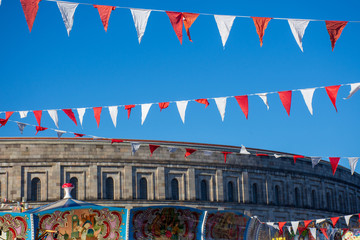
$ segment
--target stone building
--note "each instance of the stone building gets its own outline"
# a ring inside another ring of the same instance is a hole
[[[106,206],[131,208],[135,207],[159,205],[177,205],[209,210],[237,210],[251,216],[256,216],[263,221],[273,221],[311,219],[343,215],[360,212],[360,174],[351,175],[350,170],[340,166],[333,177],[330,164],[322,160],[314,169],[310,159],[298,159],[295,165],[292,156],[275,158],[274,155],[283,153],[257,149],[247,149],[252,155],[239,154],[240,147],[202,144],[155,141],[128,140],[123,143],[111,144],[108,140],[36,138],[1,138],[0,143],[0,198],[18,201],[25,198],[31,208],[58,200],[63,197],[61,187],[64,182],[71,182],[76,186],[72,194],[74,198]],[[133,155],[130,142],[137,142],[141,144],[139,150]],[[150,157],[149,144],[162,145]],[[190,148],[198,150],[185,159],[185,148]],[[223,151],[230,152],[225,163]],[[269,154],[269,156],[257,156],[256,153]],[[169,147],[178,149],[174,152],[169,151]]]

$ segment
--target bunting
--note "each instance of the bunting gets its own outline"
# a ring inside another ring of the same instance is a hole
[[[85,136],[85,134],[75,133],[74,132],[75,138],[80,138],[84,136]]]
[[[189,101],[177,101],[176,103],[178,110],[179,113],[183,123],[185,123],[185,114],[188,102]]]
[[[39,131],[44,131],[48,129],[48,128],[43,127],[39,126],[36,126],[36,132],[35,134],[36,136]]]
[[[77,127],[77,122],[74,114],[72,110],[73,109],[62,109],[63,111],[75,124]]]
[[[320,162],[321,158],[322,157],[311,157],[312,164],[312,168],[313,168]]]
[[[332,217],[331,219],[330,217],[332,224],[332,225],[334,228],[339,219],[339,217]]]
[[[38,9],[38,5],[41,0],[20,0],[25,16],[30,33],[32,30],[33,24],[35,20],[37,13]]]
[[[325,21],[327,30],[329,34],[333,52],[335,45],[336,42],[339,38],[340,37],[343,30],[347,24],[349,22],[345,21]]]
[[[232,153],[230,152],[223,151],[222,154],[223,152],[224,158],[224,163],[226,163],[227,159],[227,155]]]
[[[94,5],[94,8],[97,8],[100,16],[100,18],[104,27],[104,30],[107,32],[109,20],[110,16],[112,11],[116,9],[116,7],[112,6],[98,5]]]
[[[110,115],[115,128],[116,128],[117,122],[118,107],[116,106],[111,106],[107,109],[109,109],[109,113]]]
[[[57,128],[59,128],[58,123],[58,115],[56,110],[48,110],[48,112],[50,116],[54,122],[54,124],[55,124]]]
[[[19,129],[20,133],[23,134],[23,131],[26,125],[27,124],[21,123],[18,122],[17,124]]]
[[[181,44],[182,44],[182,33],[183,17],[181,12],[178,12],[166,11],[166,13],[168,16],[171,24]]]
[[[193,153],[197,151],[198,150],[186,148],[185,151],[186,149],[185,158],[187,158],[189,156]]]
[[[20,118],[26,118],[29,111],[19,111]]]
[[[242,96],[235,96],[235,98],[237,101],[244,114],[247,120],[248,118],[248,96],[246,95]]]
[[[247,155],[251,153],[247,151],[245,147],[245,146],[242,145],[241,147],[240,154],[247,154]]]
[[[155,145],[149,144],[149,147],[151,155],[149,156],[152,156],[154,151],[161,146],[159,145]]]
[[[140,147],[142,145],[140,143],[136,143],[135,142],[131,143],[131,145],[132,154],[133,156]]]
[[[159,103],[160,112],[164,109],[168,108],[169,106],[169,102],[161,102],[163,103]]]
[[[316,88],[312,88],[308,89],[302,89],[300,90],[305,102],[308,109],[311,115],[313,115],[312,100],[315,89]]]
[[[280,91],[282,92],[278,92],[280,99],[289,117],[290,115],[291,103],[292,91]]]
[[[152,105],[152,103],[148,104],[142,104],[141,107],[141,111],[142,115],[141,119],[142,118],[141,122],[142,126],[146,118],[150,108]]]
[[[58,138],[59,140],[63,134],[66,133],[65,131],[57,130],[56,131]]]
[[[298,45],[302,52],[303,52],[302,40],[306,29],[310,21],[308,20],[290,19],[289,18],[288,22],[293,35]]]
[[[279,230],[281,236],[283,233],[283,226],[287,223],[285,222],[279,222],[278,224],[279,226]]]
[[[85,113],[86,109],[84,108],[78,108],[77,111],[78,113],[81,126],[82,126],[83,121],[83,117]]]
[[[317,239],[317,233],[316,228],[310,228],[310,232],[314,239]]]
[[[133,19],[137,33],[139,44],[141,43],[142,38],[144,35],[146,28],[149,16],[150,16],[151,10],[137,9],[130,9]]]
[[[342,85],[337,85],[335,86],[329,86],[325,87],[327,93],[330,99],[336,110],[337,113],[336,100],[338,91],[341,86]]]
[[[68,37],[72,29],[74,20],[74,14],[76,9],[79,4],[77,3],[61,2],[57,2],[57,4],[61,14],[63,20],[67,31]]]
[[[135,105],[125,105],[125,110],[127,110],[128,114],[128,120],[130,118],[131,110],[131,109],[135,107]]]
[[[100,123],[100,118],[102,110],[102,107],[95,107],[93,108],[94,114],[94,116],[96,120],[97,124],[98,128]]]
[[[344,216],[345,221],[347,226],[349,226],[349,224],[350,218],[354,215],[348,215]]]
[[[299,158],[306,158],[304,156],[300,155],[293,155],[294,163],[296,163],[296,160]]]
[[[255,94],[259,96],[267,107],[267,110],[269,110],[269,105],[267,99],[267,93],[262,93],[258,94]]]
[[[299,221],[292,221],[291,223],[294,234],[296,234],[299,224]]]
[[[262,17],[252,17],[253,20],[256,28],[257,33],[259,37],[260,43],[261,48],[263,44],[263,37],[268,24],[272,18]]]
[[[235,16],[219,15],[214,15],[215,20],[220,34],[223,46],[224,49],[226,44],[228,38],[234,21],[236,17]]]
[[[227,99],[226,97],[222,97],[220,98],[216,98],[214,99],[220,114],[222,119],[223,122],[224,120],[226,107],[226,103]]]
[[[348,99],[354,95],[360,88],[360,83],[353,83],[355,84],[350,84],[351,88],[350,92],[348,96],[349,97],[347,97],[343,99]]]
[[[183,19],[184,25],[184,27],[185,29],[190,42],[192,42],[191,35],[190,37],[190,32],[189,30],[192,25],[195,21],[199,15],[200,14],[192,13],[184,13],[186,12],[182,13],[183,15],[184,21]]]
[[[36,110],[38,111],[33,111],[34,114],[37,121],[39,127],[41,125],[42,111],[43,110]]]
[[[304,224],[305,230],[313,220],[306,220],[305,219]]]
[[[340,157],[329,157],[330,163],[331,163],[332,171],[332,172],[334,176],[336,171],[340,158]]]
[[[349,157],[348,160],[349,160],[349,164],[351,169],[351,175],[353,175],[358,161],[359,157]]]
[[[205,109],[206,108],[209,106],[209,103],[207,99],[196,99],[195,101],[197,102],[205,105]]]

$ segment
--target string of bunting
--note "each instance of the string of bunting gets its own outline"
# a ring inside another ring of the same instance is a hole
[[[228,155],[254,155],[258,157],[266,157],[273,156],[276,158],[292,158],[295,165],[297,160],[298,159],[311,159],[313,169],[322,159],[327,158],[329,159],[332,169],[333,176],[335,173],[341,158],[347,158],[351,169],[351,173],[353,176],[358,161],[360,157],[320,157],[318,156],[306,157],[302,155],[280,154],[269,154],[265,152],[259,152],[251,153],[242,145],[239,152],[239,149],[228,151],[212,151],[199,149],[189,148],[185,147],[185,153],[184,157],[187,158],[192,154],[197,151],[201,151],[206,156],[211,156],[214,152],[218,152],[222,154],[224,159],[224,163],[226,163]],[[85,136],[92,138],[95,140],[107,140],[111,141],[111,144],[118,143],[129,142],[131,145],[131,152],[133,156],[143,143],[136,142],[126,141],[122,139],[109,138],[83,134],[73,132],[39,126],[21,122],[11,120],[7,120],[17,124],[21,134],[23,134],[24,129],[26,126],[30,126],[35,127],[36,132],[35,135],[42,131],[49,130],[56,132],[57,136],[59,139],[65,134],[72,134],[76,138],[81,138]],[[153,156],[153,154],[158,148],[162,147],[166,147],[171,154],[175,152],[180,148],[173,146],[157,144],[144,144],[149,146],[150,156]]]
[[[145,32],[149,16],[152,11],[159,12],[165,12],[169,18],[171,24],[179,41],[182,44],[183,33],[182,32],[183,24],[190,41],[192,42],[190,34],[190,28],[197,18],[201,15],[210,15],[214,16],[221,38],[222,44],[224,48],[228,38],[235,19],[238,18],[250,18],[253,20],[260,42],[260,46],[262,46],[266,28],[271,20],[287,20],[293,35],[301,51],[303,51],[302,40],[306,29],[309,23],[313,21],[324,21],[329,34],[332,48],[334,51],[335,44],[341,35],[342,31],[349,22],[354,23],[359,23],[360,21],[333,21],[310,19],[273,18],[269,17],[259,17],[232,15],[222,15],[202,13],[196,13],[180,12],[152,9],[142,9],[126,7],[114,6],[98,5],[87,3],[82,3],[62,1],[52,0],[45,0],[43,1],[56,2],[60,11],[62,17],[68,34],[71,32],[74,20],[74,15],[78,5],[92,6],[98,10],[105,31],[107,31],[111,13],[116,9],[129,9],[132,15],[138,37],[139,45]],[[40,0],[20,0],[30,32],[31,32],[37,13],[39,6]]]
[[[157,105],[161,111],[169,107],[169,105],[175,103],[182,121],[185,125],[185,116],[187,107],[189,102],[196,102],[202,104],[207,108],[210,104],[209,100],[214,100],[221,117],[222,121],[224,121],[227,102],[227,99],[231,98],[235,99],[247,119],[248,119],[249,109],[248,96],[259,96],[269,111],[269,105],[267,96],[271,94],[278,94],[281,101],[289,117],[290,115],[292,96],[293,92],[299,91],[302,95],[306,105],[311,115],[313,115],[312,99],[316,89],[325,89],[329,98],[335,109],[337,112],[337,108],[336,104],[338,91],[343,86],[349,86],[351,87],[349,95],[343,99],[348,99],[356,93],[360,88],[360,83],[353,83],[351,84],[342,84],[333,86],[319,87],[303,89],[298,89],[286,91],[271,92],[250,94],[238,96],[229,96],[214,98],[205,98],[189,100],[173,101],[141,104],[121,105],[94,107],[73,108],[65,109],[33,110],[19,111],[0,111],[0,113],[5,113],[5,118],[0,120],[0,125],[4,126],[13,113],[18,112],[20,118],[26,118],[29,112],[33,113],[39,126],[40,126],[43,112],[46,110],[57,128],[59,128],[58,110],[64,112],[74,123],[77,127],[78,123],[74,113],[77,111],[81,126],[82,125],[85,112],[89,109],[93,110],[94,115],[98,128],[99,126],[103,108],[108,108],[114,127],[116,127],[117,123],[118,108],[123,108],[127,111],[128,119],[129,119],[133,108],[140,106],[141,108],[141,124],[143,124],[152,105]]]

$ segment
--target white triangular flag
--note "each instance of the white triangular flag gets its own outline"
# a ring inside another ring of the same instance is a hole
[[[298,228],[299,222],[300,221],[292,221],[291,223],[294,234],[296,234]]]
[[[181,118],[183,122],[184,124],[185,122],[185,113],[188,102],[189,101],[177,101],[176,104]]]
[[[25,127],[27,124],[22,123],[18,122],[17,124],[19,129],[21,133],[22,135],[23,133],[23,131]]]
[[[222,40],[222,43],[224,48],[231,30],[233,23],[236,17],[235,16],[219,15],[214,15],[215,20],[217,24],[218,29]]]
[[[275,158],[286,157],[286,155],[274,154]]]
[[[315,89],[316,88],[311,88],[307,89],[302,89],[300,90],[304,99],[305,102],[311,115],[313,115],[312,100]]]
[[[118,107],[116,106],[112,106],[108,107],[111,118],[114,125],[116,128],[117,121]]]
[[[261,93],[259,94],[255,94],[257,95],[262,99],[264,103],[267,107],[267,110],[269,110],[269,107],[267,99],[267,93]]]
[[[349,224],[350,218],[354,215],[348,215],[344,216],[346,223],[347,226],[349,226]]]
[[[144,35],[148,20],[151,10],[135,9],[130,9],[132,14],[136,30],[137,30],[138,40],[140,45],[143,35]]]
[[[67,132],[59,130],[54,130],[58,133],[57,134],[59,140],[63,134]]]
[[[316,228],[309,228],[312,236],[315,238],[313,239],[317,239],[317,232]]]
[[[353,175],[358,161],[359,157],[348,157],[350,168],[351,166],[351,174]]]
[[[141,109],[142,117],[141,117],[142,119],[141,124],[143,125],[144,122],[146,118],[150,108],[152,105],[152,103],[148,104],[141,104]]]
[[[172,153],[176,152],[178,148],[172,147],[168,147],[168,151],[171,153]]]
[[[313,168],[320,162],[321,158],[322,157],[311,157],[312,164],[312,168]]]
[[[241,147],[240,154],[250,154],[250,152],[248,152],[246,148],[244,148],[246,147],[242,145]]]
[[[47,110],[50,116],[54,122],[54,124],[55,124],[57,128],[59,128],[58,123],[58,117],[57,110]]]
[[[317,219],[315,220],[316,224],[326,221],[326,219]]]
[[[132,155],[134,155],[138,149],[139,149],[141,144],[139,143],[137,143],[133,142],[132,144],[131,142]]]
[[[291,227],[289,226],[287,226],[287,229],[290,234],[291,232]]]
[[[290,19],[288,21],[289,24],[294,37],[301,50],[302,52],[303,50],[302,43],[302,39],[306,29],[309,23],[309,20]]]
[[[84,113],[85,115],[86,108],[78,108],[77,111],[78,113],[81,126],[82,126],[83,119]]]
[[[19,112],[20,118],[26,118],[28,113],[28,111],[21,111]]]
[[[360,91],[360,83],[352,83],[354,84],[350,84],[351,88],[350,92],[348,96],[349,97],[347,97],[343,99],[348,99],[354,95],[359,89]]]
[[[216,103],[218,109],[222,119],[223,122],[224,120],[226,107],[226,103],[227,99],[226,97],[222,97],[220,98],[216,98],[214,99]]]
[[[62,16],[65,26],[67,30],[68,36],[69,36],[71,30],[73,25],[74,18],[74,14],[76,9],[78,5],[78,3],[62,2],[57,2],[58,7]]]

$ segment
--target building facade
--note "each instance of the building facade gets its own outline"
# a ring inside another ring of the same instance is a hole
[[[239,154],[240,147],[172,142],[136,141],[141,144],[139,150],[132,154],[131,141],[112,144],[108,141],[87,139],[17,139],[2,138],[0,142],[0,198],[17,201],[26,200],[31,209],[63,198],[62,183],[71,182],[77,187],[72,191],[73,198],[106,206],[131,208],[136,207],[162,205],[172,205],[192,207],[207,210],[226,210],[239,211],[251,216],[256,216],[262,221],[271,221],[311,219],[343,215],[360,212],[360,178],[358,174],[351,175],[350,170],[339,166],[333,177],[329,162],[321,161],[314,169],[310,159],[298,159],[295,165],[292,157],[275,158],[273,154],[285,154],[258,149],[247,149],[252,153],[266,153],[270,156],[260,156]],[[198,150],[184,159],[185,147]],[[161,145],[150,157],[149,144]],[[229,152],[226,163],[224,161],[224,151]]]

